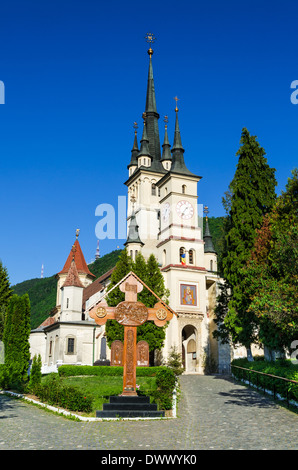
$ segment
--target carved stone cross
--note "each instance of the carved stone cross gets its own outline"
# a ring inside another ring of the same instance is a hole
[[[142,303],[137,300],[138,293],[141,292],[144,286],[148,288],[134,273],[130,273],[114,287],[119,286],[120,290],[125,293],[125,301],[121,302],[115,307],[109,307],[104,299],[94,306],[89,312],[90,317],[94,319],[97,324],[101,325],[105,324],[108,319],[114,319],[124,327],[123,370],[123,388],[122,395],[128,396],[137,395],[136,388],[136,374],[137,354],[136,349],[137,327],[149,320],[153,320],[156,326],[162,326],[173,317],[173,311],[160,300],[155,304],[154,308],[148,308]]]

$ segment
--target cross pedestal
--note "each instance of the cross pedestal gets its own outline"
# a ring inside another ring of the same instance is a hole
[[[157,302],[153,308],[148,308],[142,303],[137,300],[138,293],[142,291],[143,287],[148,287],[132,272],[119,283],[120,290],[125,293],[125,300],[121,302],[115,307],[109,307],[104,299],[90,310],[89,314],[99,326],[105,324],[108,319],[113,319],[124,326],[123,370],[123,385],[122,396],[136,396],[136,375],[137,353],[136,347],[137,327],[148,321],[154,321],[155,325],[162,326],[173,317],[173,311],[161,301]]]

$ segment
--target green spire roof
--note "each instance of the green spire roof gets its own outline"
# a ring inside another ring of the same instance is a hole
[[[160,161],[161,157],[160,141],[158,123],[159,115],[157,112],[155,92],[153,73],[152,58],[153,50],[150,48],[148,52],[150,58],[149,61],[149,65],[147,85],[146,103],[145,107],[146,119],[147,134],[149,141],[149,150],[152,157],[151,169],[158,172],[164,173],[163,167]]]
[[[135,134],[133,147],[131,151],[131,159],[130,163],[127,168],[128,168],[132,166],[136,166],[138,165],[137,158],[139,152],[137,138],[137,133],[135,130]]]
[[[128,234],[126,242],[124,244],[125,246],[129,244],[130,243],[138,243],[142,245],[143,247],[144,243],[141,240],[140,238],[138,229],[139,227],[137,223],[136,217],[133,209],[129,225]]]
[[[212,238],[209,227],[208,221],[208,217],[206,216],[205,232],[204,235],[203,239],[205,243],[204,246],[204,252],[207,253],[216,253],[213,243]]]
[[[171,154],[170,146],[168,138],[167,126],[166,124],[165,129],[164,142],[162,146],[163,148],[162,156],[161,161],[167,160],[171,160],[172,159]]]
[[[144,119],[143,133],[141,141],[141,146],[140,150],[138,154],[138,158],[140,156],[147,156],[151,157],[149,146],[149,140],[147,136],[147,131],[146,120]]]
[[[183,174],[191,176],[196,176],[188,170],[185,164],[183,155],[185,150],[184,149],[182,145],[179,125],[178,116],[178,110],[177,105],[175,110],[176,114],[176,119],[175,126],[174,141],[172,149],[172,163],[171,172]]]

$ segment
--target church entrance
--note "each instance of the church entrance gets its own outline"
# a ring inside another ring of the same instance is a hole
[[[184,370],[189,373],[196,372],[197,364],[197,347],[198,343],[197,338],[197,329],[192,325],[186,325],[182,331],[182,359]]]

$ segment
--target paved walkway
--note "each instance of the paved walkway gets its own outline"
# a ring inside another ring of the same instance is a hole
[[[69,420],[33,406],[23,401],[0,395],[0,450],[23,450],[27,449],[50,450],[90,449],[99,450],[143,450],[147,451],[160,450],[213,450],[244,449],[255,450],[259,449],[298,450],[298,415],[278,406],[267,397],[223,377],[190,375],[181,377],[181,383],[183,396],[179,403],[177,419],[149,421],[78,422]]]

